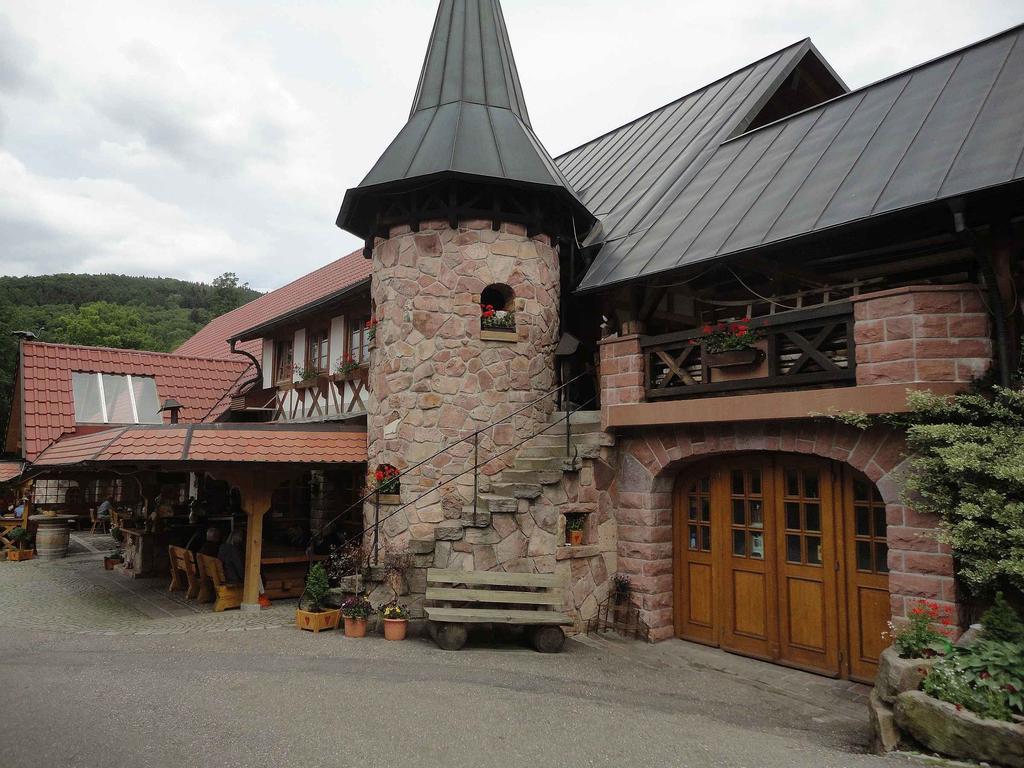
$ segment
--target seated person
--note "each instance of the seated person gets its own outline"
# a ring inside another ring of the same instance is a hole
[[[15,518],[21,519],[24,515],[25,509],[28,503],[28,499],[29,498],[25,497],[21,499],[19,504],[13,508],[12,513]]]
[[[112,499],[108,495],[97,508],[96,513],[98,519],[105,520],[110,520],[113,507]]]
[[[201,528],[195,532],[186,545],[186,549],[192,552],[212,556],[218,556],[219,546],[222,539],[222,535],[220,529],[212,526],[205,529]]]
[[[226,541],[220,545],[217,556],[223,564],[225,580],[230,583],[243,584],[245,569],[244,537],[241,529],[236,529],[229,534]],[[269,607],[271,603],[264,593],[264,586],[261,576],[259,582],[259,603],[261,607]]]

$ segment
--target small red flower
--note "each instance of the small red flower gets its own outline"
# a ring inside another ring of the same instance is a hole
[[[380,470],[377,470],[375,474],[375,478],[378,482],[383,481],[385,476],[384,471]]]

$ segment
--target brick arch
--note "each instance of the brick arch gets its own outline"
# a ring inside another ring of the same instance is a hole
[[[643,619],[648,625],[655,640],[673,635],[673,486],[679,473],[702,459],[739,453],[764,452],[814,455],[850,465],[874,482],[887,506],[891,609],[894,617],[904,616],[916,599],[936,600],[955,608],[952,555],[936,538],[937,521],[902,505],[898,469],[906,459],[906,445],[903,434],[882,426],[864,430],[825,420],[670,427],[622,437],[619,441],[619,464],[614,503],[618,524],[618,569],[631,577]]]

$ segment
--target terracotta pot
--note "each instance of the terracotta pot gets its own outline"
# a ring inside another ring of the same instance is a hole
[[[367,628],[367,618],[347,617],[344,618],[344,633],[346,637],[355,638],[362,638],[366,636]]]
[[[569,530],[569,541],[570,545],[575,546],[581,546],[583,543],[583,530]]]
[[[112,571],[115,567],[115,566],[121,562],[121,560],[116,558],[104,558],[104,568],[108,571]]]
[[[391,641],[397,641],[404,640],[407,634],[408,622],[406,619],[384,619],[384,631],[385,639]]]

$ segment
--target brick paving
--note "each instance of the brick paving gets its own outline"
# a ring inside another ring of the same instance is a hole
[[[103,570],[102,557],[111,549],[109,535],[73,533],[68,558],[58,561],[0,562],[0,627],[98,635],[168,635],[195,632],[219,632],[264,629],[285,626],[294,623],[294,602],[286,601],[258,613],[227,612],[213,613],[210,606],[185,600],[182,593],[167,592],[169,578],[133,579],[120,572]]]

